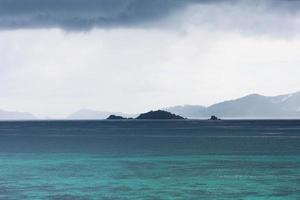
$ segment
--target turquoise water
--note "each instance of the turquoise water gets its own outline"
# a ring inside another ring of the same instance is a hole
[[[279,200],[300,199],[300,121],[234,121],[218,122],[196,121],[111,121],[88,121],[54,122],[0,122],[0,199],[125,199],[152,199],[248,199],[255,200],[266,199]]]

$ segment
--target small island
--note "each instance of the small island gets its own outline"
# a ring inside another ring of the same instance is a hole
[[[111,120],[116,120],[133,119],[142,120],[146,119],[163,120],[180,119],[186,119],[178,115],[165,111],[161,110],[156,110],[158,111],[152,111],[145,113],[140,114],[138,117],[134,118],[127,118],[120,116],[115,115],[111,115],[106,119]]]
[[[136,119],[184,119],[184,118],[178,115],[165,111],[161,110],[156,110],[158,111],[152,111],[145,113],[139,115]]]
[[[212,116],[210,116],[212,117],[208,120],[215,121],[221,120],[221,119],[214,115]]]
[[[115,115],[111,115],[106,119],[113,120],[117,120],[124,119],[128,119],[121,116]]]

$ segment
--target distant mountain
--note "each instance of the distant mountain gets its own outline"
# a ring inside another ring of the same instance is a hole
[[[164,109],[165,110],[170,111],[185,117],[192,118],[206,118],[212,115],[215,115],[222,118],[300,118],[300,92],[290,94],[277,96],[265,96],[257,94],[252,94],[238,99],[221,102],[208,107],[198,106],[177,106]]]
[[[114,112],[100,111],[85,109],[83,109],[73,113],[66,118],[69,119],[105,119],[111,115],[115,115],[129,117],[135,117],[135,115],[131,115],[118,112]]]
[[[24,112],[8,111],[0,110],[0,120],[32,120],[36,119],[36,117],[30,113]]]
[[[161,110],[156,110],[158,111],[152,111],[145,113],[140,114],[136,119],[184,119],[184,118],[178,115],[165,111]]]
[[[300,105],[300,92],[296,93],[271,97],[259,95],[260,94],[254,94],[243,97],[235,100],[227,101],[210,106],[206,110],[206,114],[210,113],[217,116],[222,117],[235,117],[256,118],[258,117],[263,118],[267,118],[296,117],[300,117],[300,111],[299,113]]]
[[[198,105],[184,105],[182,106],[177,106],[161,109],[181,116],[183,116],[189,118],[199,118],[201,115],[202,117],[204,112],[205,114],[206,107]]]
[[[252,94],[236,99],[226,101],[212,105],[208,107],[197,105],[187,105],[162,108],[161,110],[176,114],[185,118],[201,118],[208,119],[212,116],[216,116],[222,119],[225,118],[300,118],[300,91],[295,93],[276,96],[265,96],[258,94]],[[145,113],[137,117],[137,115],[126,114],[118,112],[110,112],[82,109],[68,116],[67,119],[107,119],[110,115],[121,116],[125,118],[140,118],[152,116],[157,119],[156,113]],[[32,120],[37,119],[35,116],[27,112],[17,112],[0,110],[0,120]]]

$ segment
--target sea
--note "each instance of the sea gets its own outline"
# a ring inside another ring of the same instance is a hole
[[[209,200],[300,200],[300,120],[224,120],[218,121],[194,120],[95,120],[91,121],[5,121],[0,122],[0,199],[7,200],[105,200]]]

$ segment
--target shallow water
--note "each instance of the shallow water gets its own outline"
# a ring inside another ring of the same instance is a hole
[[[123,199],[183,199],[273,199],[300,199],[300,121],[283,120],[279,121],[229,121],[215,122],[195,120],[171,121],[133,121],[52,121],[30,122],[0,122],[0,199]]]

